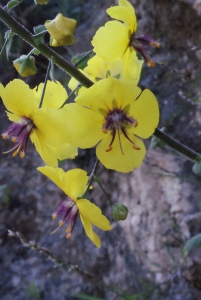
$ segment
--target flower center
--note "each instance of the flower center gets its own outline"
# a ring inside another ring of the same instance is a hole
[[[121,132],[132,145],[132,147],[136,150],[140,150],[140,148],[134,144],[132,140],[128,137],[127,130],[132,127],[137,127],[138,125],[138,121],[133,118],[129,116],[127,112],[121,109],[115,108],[106,115],[104,123],[102,127],[102,131],[105,133],[109,133],[107,132],[109,131],[112,137],[111,141],[108,147],[105,151],[108,152],[112,150],[112,145],[115,139],[116,133],[118,134],[118,138],[120,147],[122,154],[124,154],[121,142],[120,136]]]
[[[19,152],[20,151],[20,157],[23,158],[25,155],[27,145],[29,137],[32,131],[32,130],[35,126],[32,120],[25,117],[22,117],[19,123],[16,123],[14,122],[9,125],[6,131],[3,132],[2,136],[5,140],[8,139],[12,140],[16,144],[13,148],[6,152],[3,152],[4,154],[9,153],[13,151],[13,156],[16,156]],[[22,148],[22,150],[21,152],[20,149]]]
[[[66,230],[67,234],[66,236],[68,239],[71,235],[77,218],[78,213],[78,209],[76,203],[69,197],[67,197],[67,199],[60,202],[55,210],[52,215],[52,218],[55,219],[58,217],[59,219],[59,227],[55,229],[52,233],[52,234],[56,232],[64,223],[68,223],[69,225],[69,226]]]

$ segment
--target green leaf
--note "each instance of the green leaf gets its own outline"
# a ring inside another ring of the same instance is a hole
[[[156,148],[163,147],[165,144],[165,142],[154,136],[153,135],[151,142],[151,149],[152,147],[155,151]]]
[[[201,247],[201,233],[196,235],[195,236],[188,240],[183,249],[184,253],[187,252],[188,252],[193,249],[196,248]]]
[[[8,2],[5,8],[8,12],[9,11],[18,5],[23,1],[21,0],[12,0]]]
[[[196,162],[193,166],[192,170],[196,175],[200,175],[201,177],[201,161],[200,160]]]
[[[9,32],[8,30],[5,34],[5,39],[7,40],[6,47],[6,51],[7,59],[9,59],[10,49],[12,44],[14,33],[9,30]]]
[[[71,61],[72,63],[73,64],[80,69],[84,69],[87,65],[87,63],[90,58],[92,54],[92,51],[87,51],[89,52],[85,52],[75,55],[77,56],[72,57]]]
[[[47,32],[47,30],[45,26],[46,25],[39,25],[35,27],[33,27],[33,29],[35,34],[37,35],[38,34]]]
[[[35,34],[34,39],[35,43],[38,45],[44,42],[44,36],[47,31],[44,25],[39,25],[33,28]]]

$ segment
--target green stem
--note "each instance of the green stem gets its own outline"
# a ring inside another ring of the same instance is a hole
[[[154,133],[155,136],[166,143],[167,145],[178,152],[182,154],[191,160],[195,162],[197,162],[200,158],[201,160],[201,155],[190,148],[183,144],[171,137],[167,134],[157,128],[156,129]]]
[[[34,51],[37,49],[33,48],[27,55],[27,58],[29,58]]]
[[[89,178],[89,181],[88,181],[86,189],[83,195],[78,198],[78,199],[82,199],[85,198],[89,190],[91,185],[94,178],[94,175],[96,170],[98,166],[99,160],[97,159],[95,163],[94,167]]]
[[[83,85],[86,87],[89,87],[93,85],[93,82],[91,81],[85,76],[75,67],[71,64],[69,63],[60,56],[58,54],[43,43],[37,44],[34,39],[34,35],[33,35],[26,29],[20,24],[11,16],[9,15],[7,11],[0,6],[0,19],[16,34],[21,37],[24,41],[28,43],[39,51],[47,58],[49,59],[53,56],[54,63],[70,75],[72,76]]]
[[[40,51],[45,57],[49,59],[52,57],[54,61],[54,63],[62,69],[73,77],[84,86],[88,88],[93,85],[93,82],[81,73],[76,67],[69,63],[60,56],[55,52],[43,43],[37,44],[34,39],[34,35],[33,35],[26,29],[10,16],[6,10],[0,6],[0,18],[13,32],[21,37],[24,41],[28,43],[33,47]],[[201,155],[197,153],[193,150],[182,144],[169,136],[157,128],[155,131],[154,135],[163,141],[169,146],[180,153],[184,155],[191,160],[195,162],[200,159],[201,159]]]
[[[6,47],[7,43],[8,43],[8,39],[6,39],[0,52],[0,57]]]
[[[112,206],[114,203],[110,198],[109,196],[104,189],[100,180],[95,174],[94,177],[94,178],[100,187],[103,193],[106,197],[110,204]]]
[[[46,88],[47,82],[49,75],[51,67],[51,60],[49,60],[49,62],[46,74],[43,88],[40,100],[39,107],[37,108],[41,108],[42,106],[43,101]]]

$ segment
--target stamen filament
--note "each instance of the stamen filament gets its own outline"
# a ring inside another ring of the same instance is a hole
[[[132,145],[132,147],[136,150],[141,150],[139,149],[141,148],[136,145],[135,144],[129,137],[123,128],[122,129],[121,128],[122,132],[127,139],[129,140]]]
[[[124,154],[121,142],[120,135],[120,131],[118,127],[118,138],[120,146],[121,152],[123,154],[124,156]]]
[[[114,141],[116,134],[116,130],[113,130],[112,135],[112,139],[108,147],[105,151],[108,152],[112,150],[112,145]]]

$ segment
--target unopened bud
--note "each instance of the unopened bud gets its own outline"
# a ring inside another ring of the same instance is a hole
[[[125,220],[127,218],[128,212],[129,212],[127,207],[123,204],[119,203],[115,203],[115,205],[114,203],[112,207],[113,211],[113,216],[116,221],[123,220]]]
[[[64,17],[61,13],[59,13],[54,20],[51,21],[49,20],[45,22],[45,26],[50,35],[50,45],[54,47],[55,47],[63,45],[72,45],[75,41],[75,39],[73,35],[76,29],[76,24],[77,24],[76,20]]]
[[[35,58],[32,56],[22,55],[22,56],[14,61],[13,60],[13,64],[15,68],[22,77],[28,77],[28,76],[36,74],[37,70],[36,66],[35,65]]]

